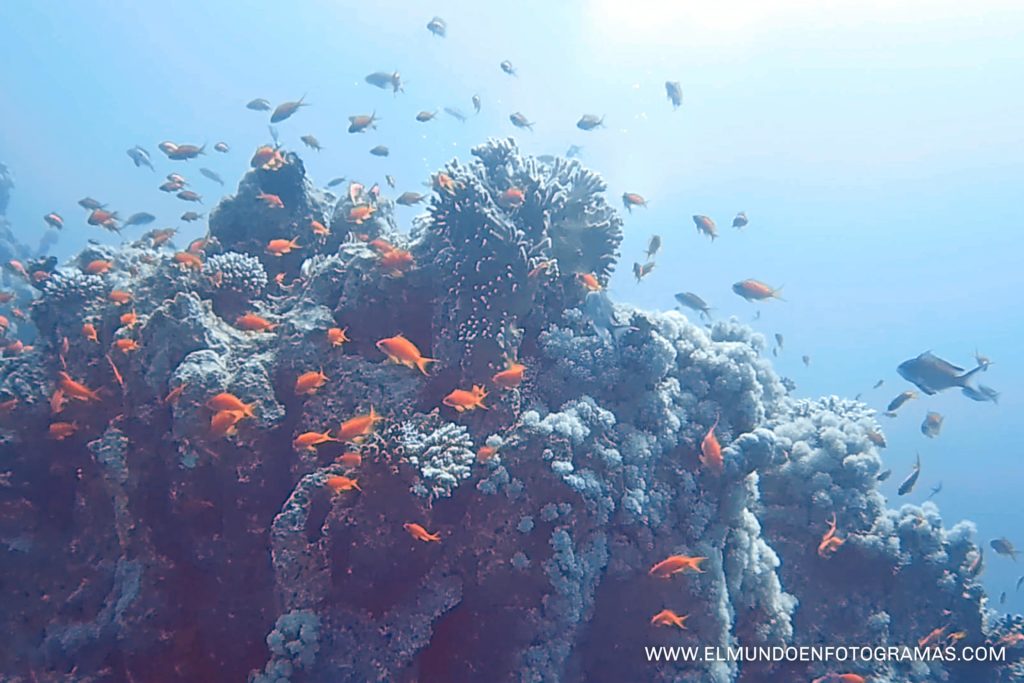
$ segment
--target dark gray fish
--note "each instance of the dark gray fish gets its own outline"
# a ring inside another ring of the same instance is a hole
[[[447,24],[445,20],[440,17],[436,16],[425,26],[433,35],[440,37],[445,37],[447,30]]]
[[[270,119],[270,123],[278,123],[287,119],[297,112],[299,108],[310,105],[304,102],[305,95],[297,101],[291,101],[280,104],[273,112]]]
[[[583,150],[583,146],[574,145],[570,145],[565,155],[568,158],[578,158]]]
[[[518,128],[526,128],[532,131],[534,124],[527,119],[521,112],[515,112],[509,116],[510,121]]]
[[[246,104],[246,108],[255,111],[269,111],[271,108],[270,103],[268,100],[261,98],[256,98]]]
[[[882,448],[887,448],[887,442],[883,432],[871,428],[866,434],[869,441],[876,446]]]
[[[887,412],[893,413],[897,410],[909,400],[916,399],[918,395],[914,390],[906,390],[894,398],[887,406]]]
[[[898,488],[898,495],[902,496],[911,492],[916,484],[920,475],[921,469],[920,458],[918,453],[916,460],[916,463],[912,472],[900,485]]]
[[[607,340],[617,341],[617,335],[629,329],[629,325],[620,324],[617,320],[613,304],[604,292],[589,292],[586,296],[583,306],[584,313],[589,319],[597,334]]]
[[[224,185],[223,179],[215,172],[209,169],[205,168],[200,168],[200,173],[207,178],[217,183],[222,186]]]
[[[784,349],[784,339],[782,333],[775,333],[774,336],[777,346],[780,351]]]
[[[995,552],[1000,555],[1007,556],[1016,561],[1018,552],[1010,541],[1004,537],[1000,537],[991,541],[990,545]]]
[[[311,134],[300,136],[300,140],[309,148],[315,151],[322,151],[323,148],[316,137]]]
[[[327,188],[333,188],[342,183],[347,179],[344,177],[336,177],[331,180],[327,183]]]
[[[416,116],[416,121],[421,122],[426,122],[430,121],[435,118],[437,112],[432,112],[424,110],[419,112]]]
[[[1022,585],[1024,585],[1024,576],[1020,576],[1016,582],[1015,591],[1019,591]]]
[[[90,210],[102,209],[106,207],[106,204],[102,204],[98,201],[90,197],[84,197],[78,201],[78,204],[85,209]]]
[[[892,469],[888,469],[876,475],[876,480],[879,482],[883,482],[890,477],[892,473]]]
[[[579,120],[576,125],[579,129],[586,131],[590,131],[598,127],[603,127],[604,116],[600,117],[590,114],[584,114]]]
[[[405,206],[411,206],[419,203],[423,201],[427,198],[427,195],[414,192],[404,192],[395,200],[397,204]]]
[[[709,320],[711,319],[710,312],[712,310],[706,302],[701,297],[694,293],[690,292],[682,292],[674,295],[674,297],[679,304],[687,308],[689,308],[698,312]]]
[[[672,104],[674,109],[677,109],[682,104],[682,90],[679,82],[666,81],[665,85],[667,97]]]
[[[879,379],[872,387],[872,389],[877,389],[881,387],[884,383],[884,379]]]
[[[637,283],[639,283],[654,270],[655,264],[653,261],[649,261],[643,264],[635,263],[634,264],[633,270]]]
[[[747,225],[749,221],[746,213],[741,211],[742,212],[737,213],[732,222],[732,227],[736,228],[741,229]]]
[[[503,60],[500,65],[501,70],[505,73],[512,76],[517,76],[517,71],[509,60]]]
[[[155,170],[151,162],[149,153],[145,149],[137,145],[125,152],[133,161],[136,167],[147,166],[153,171]]]
[[[652,235],[649,241],[646,251],[646,255],[648,259],[653,258],[661,248],[662,241],[659,235]]]
[[[124,221],[123,226],[126,227],[150,224],[157,218],[154,215],[147,212],[139,212],[131,215]]]
[[[970,386],[962,388],[962,393],[972,400],[982,402],[988,401],[998,404],[1000,393],[993,389],[984,385],[979,385],[977,389]]]
[[[370,154],[380,157],[385,157],[389,156],[389,148],[384,145],[377,145],[370,150]]]
[[[811,362],[811,357],[808,355],[803,355],[802,357],[802,361],[804,365],[809,367],[809,366]]]
[[[185,222],[193,222],[199,220],[204,215],[193,211],[188,211],[181,215],[180,219]]]
[[[537,161],[547,164],[554,164],[555,158],[553,155],[545,154],[544,155],[540,155],[536,157]]]
[[[929,411],[921,425],[921,431],[927,438],[935,438],[939,436],[943,421],[943,417],[940,413]]]
[[[936,486],[932,487],[929,495],[926,500],[929,500],[943,491],[943,486],[941,480]]]
[[[391,88],[395,94],[404,90],[400,74],[397,70],[393,72],[375,72],[366,76],[365,81],[371,85],[383,89]]]
[[[388,174],[385,177],[386,182],[390,188],[394,189],[396,187],[396,183],[395,179],[392,175]]]
[[[476,114],[479,114],[481,110],[481,97],[477,94],[472,95],[472,103]]]
[[[954,365],[934,355],[929,350],[915,358],[901,363],[897,369],[901,376],[929,395],[954,387],[966,388],[971,377],[986,367],[981,365],[970,371],[964,373],[964,369]]]
[[[189,190],[183,190],[178,192],[176,196],[180,199],[191,202],[203,203],[201,195],[193,191]]]
[[[449,107],[445,107],[444,112],[456,119],[462,123],[466,123],[467,117],[462,111],[457,108]]]
[[[1005,604],[1007,600],[1007,594],[1004,590],[1000,595],[999,602],[1000,605],[1005,605]]]
[[[217,142],[214,146],[214,150],[221,153],[229,153],[230,149],[226,142]]]

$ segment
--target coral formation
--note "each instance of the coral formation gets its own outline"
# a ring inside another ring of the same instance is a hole
[[[645,312],[588,292],[588,276],[604,284],[615,266],[622,221],[604,199],[602,179],[572,159],[539,163],[504,139],[479,146],[469,164],[454,161],[437,174],[429,211],[403,234],[381,189],[353,183],[339,199],[313,189],[296,154],[264,148],[237,188],[211,214],[209,239],[189,249],[145,240],[116,247],[92,245],[37,286],[30,314],[39,338],[32,350],[0,361],[0,398],[13,400],[0,416],[0,560],[6,597],[0,627],[9,637],[0,653],[0,671],[11,681],[248,680],[252,683],[335,681],[808,681],[834,671],[822,662],[682,662],[644,664],[645,645],[916,644],[938,627],[972,645],[1012,641],[1024,622],[992,613],[977,578],[981,558],[969,523],[945,528],[934,504],[890,510],[876,486],[881,462],[870,435],[879,429],[872,412],[857,401],[795,399],[764,357],[765,339],[734,319],[702,327],[677,312]],[[859,662],[849,668],[874,681],[1021,681],[1021,644],[1015,643],[1006,663]],[[651,567],[675,555],[691,558],[692,568],[662,578]],[[686,617],[685,629],[652,626],[652,617],[665,609]],[[403,337],[405,360],[383,352],[379,339]],[[496,381],[512,360],[524,366],[522,380]],[[462,404],[450,398],[458,389],[484,405]],[[413,359],[436,358],[429,370]]]

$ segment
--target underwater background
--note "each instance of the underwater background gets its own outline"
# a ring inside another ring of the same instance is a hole
[[[780,680],[811,680],[833,669],[690,670],[648,666],[630,642],[608,658],[585,652],[610,647],[579,624],[600,628],[630,601],[656,561],[674,553],[708,556],[711,568],[687,597],[692,642],[808,640],[836,631],[843,610],[807,609],[831,595],[853,600],[895,567],[926,567],[904,586],[885,586],[843,642],[909,642],[924,637],[952,609],[972,642],[994,642],[1012,631],[1024,594],[1015,588],[1024,566],[989,545],[998,538],[1024,544],[1019,422],[1024,382],[1020,206],[1024,150],[1024,8],[1014,2],[677,2],[409,2],[203,3],[184,0],[171,5],[117,3],[0,3],[0,209],[7,229],[0,255],[32,265],[44,245],[52,284],[4,271],[8,336],[34,348],[5,354],[1,400],[20,399],[2,424],[0,574],[5,594],[26,593],[0,608],[0,623],[17,634],[0,661],[2,680],[188,680],[295,680],[481,680]],[[503,227],[520,220],[500,193],[519,182],[539,217],[558,191],[530,193],[525,180],[565,188],[601,220],[578,266],[527,276],[551,256],[542,246],[506,274],[526,290],[550,275],[552,288],[526,305],[510,292],[508,316],[467,305],[447,276],[470,263],[506,258],[454,208],[464,199]],[[365,509],[312,493],[339,465],[287,448],[294,434],[334,426],[371,405],[388,419],[374,448],[457,449],[429,465],[389,460],[402,480],[387,487],[361,472],[359,497],[392,496]],[[999,392],[998,402],[969,400],[957,389],[909,400],[891,420],[882,415],[895,395],[914,388],[895,368],[926,350],[970,371],[979,353],[992,361],[975,379]],[[327,555],[329,589],[282,568],[279,513],[304,500],[325,521],[324,541],[296,532]],[[104,407],[75,418],[77,434],[52,439],[49,399],[60,371],[105,392]],[[207,631],[170,598],[205,572],[243,587]],[[207,396],[228,389],[260,404],[254,426],[242,421],[229,456],[208,433]],[[230,297],[171,259],[208,229],[221,241],[203,257],[253,278]],[[881,667],[858,670],[872,681],[1018,681],[1019,665],[982,669]],[[440,398],[490,379],[509,355],[527,366],[523,388],[489,390],[490,411],[456,412]],[[416,260],[410,273],[381,272],[346,212],[363,203],[376,207],[365,231],[407,249]],[[77,491],[74,478],[100,481],[108,447],[143,463],[150,446],[163,466],[126,476],[125,495]],[[436,559],[474,532],[481,556],[521,564],[517,575],[468,584],[463,561]],[[628,330],[601,334],[577,274],[595,273],[612,302],[652,313],[643,324],[624,306],[615,315]],[[429,374],[386,365],[374,342],[402,332],[439,361]],[[256,97],[276,105],[303,97],[306,105],[275,125],[284,169],[249,164],[255,149],[272,144],[268,112],[245,108]],[[115,233],[88,224],[79,198],[93,196],[120,213],[151,212],[156,222]],[[106,358],[80,339],[84,317],[96,318],[101,340],[141,339],[137,356],[112,350],[127,388],[111,384]],[[110,287],[134,292],[140,332],[127,334],[97,307]],[[223,330],[252,308],[281,325],[279,346]],[[194,565],[130,536],[143,527],[153,536],[197,533]],[[349,615],[330,607],[381,577],[407,614],[380,598]],[[696,455],[717,417],[727,465],[719,480],[705,472]],[[77,544],[92,545],[109,566],[95,577],[59,569]],[[297,373],[322,369],[330,380],[306,408],[288,392]],[[533,629],[489,646],[488,605],[506,623],[531,613]],[[402,511],[395,539],[337,529],[384,518],[389,504]],[[512,592],[559,596],[564,608],[492,603],[504,580]],[[779,288],[784,301],[745,302],[732,286],[750,277]],[[814,553],[832,511],[848,543],[827,560]],[[697,292],[712,308],[713,329],[693,309],[669,316],[679,292]],[[662,526],[681,526],[695,498],[715,512],[674,539],[659,536]],[[374,560],[425,552],[435,559],[390,576]],[[171,161],[156,145],[167,140],[207,146],[197,160]],[[179,229],[171,246],[115,248],[165,226]],[[156,190],[173,171],[184,175],[201,205]],[[647,623],[666,597],[635,623],[636,643],[676,642]],[[819,479],[831,447],[865,459]],[[442,544],[410,543],[401,526],[416,517]],[[318,335],[336,324],[353,342],[333,356]],[[578,162],[607,185],[563,162],[529,162],[526,156],[564,156],[574,144]],[[116,263],[107,283],[77,277],[95,260]],[[391,653],[394,661],[343,658],[357,643]],[[297,237],[301,247],[281,258],[265,253],[266,241]],[[663,241],[652,272],[636,281],[652,234]],[[400,71],[403,91],[372,86],[367,74]],[[138,584],[118,600],[88,591],[105,582]],[[243,464],[237,451],[265,449],[274,466]],[[276,266],[310,288],[273,290]],[[317,647],[279,655],[268,635]],[[349,134],[349,117],[374,113],[376,128]],[[229,508],[253,539],[233,547]],[[945,417],[935,439],[921,433],[929,410]],[[919,453],[922,466],[915,489],[897,494]],[[280,196],[286,219],[259,204],[259,192]],[[457,634],[480,629],[461,667]],[[430,187],[451,160],[455,191]],[[188,380],[180,404],[161,408],[163,394]],[[256,483],[251,508],[230,501],[250,492],[225,480]],[[715,219],[714,241],[694,227],[695,214]],[[804,556],[786,516],[798,516],[810,557]],[[147,149],[155,170],[134,164],[126,149]],[[76,603],[73,609],[40,606],[42,592]],[[413,207],[390,203],[404,191],[429,195]],[[332,234],[318,243],[305,224],[316,217]],[[983,572],[967,576],[975,545],[984,549]],[[903,528],[924,518],[931,535],[921,541]],[[666,99],[665,81],[681,83],[681,107]],[[106,546],[91,535],[104,524],[119,530]],[[565,578],[540,567],[551,552],[563,566]],[[342,563],[357,563],[355,585],[344,587]],[[604,119],[593,131],[576,126],[584,113]],[[624,208],[623,193],[641,194],[648,205]],[[45,230],[49,211],[63,217],[61,231]],[[740,530],[749,535],[746,555],[731,546]],[[425,28],[434,16],[447,23],[444,37]],[[806,496],[799,513],[770,511]],[[478,449],[495,446],[499,457],[482,463]],[[464,499],[497,491],[481,508]],[[742,230],[730,226],[741,210],[750,220]],[[508,537],[482,527],[507,522]],[[157,549],[148,563],[134,543]],[[68,472],[43,464],[66,457]],[[926,548],[946,544],[940,562]],[[509,121],[519,111],[533,129]]]

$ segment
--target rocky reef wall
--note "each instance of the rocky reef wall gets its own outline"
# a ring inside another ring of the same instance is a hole
[[[876,487],[881,458],[868,434],[881,429],[865,405],[833,397],[812,401],[791,397],[765,357],[763,337],[733,320],[700,326],[677,312],[657,313],[612,303],[600,289],[614,269],[623,228],[598,175],[567,159],[546,163],[521,155],[512,140],[496,140],[438,171],[431,203],[409,232],[399,231],[390,199],[355,182],[341,197],[313,188],[297,155],[265,150],[235,191],[212,212],[208,239],[185,247],[154,234],[118,247],[95,245],[31,283],[32,348],[0,360],[0,580],[2,584],[0,671],[8,681],[500,681],[803,681],[847,671],[881,682],[1021,680],[1021,619],[992,613],[977,578],[983,562],[969,523],[946,529],[933,504],[890,510]],[[965,665],[946,663],[697,663],[647,664],[645,645],[916,644],[937,629],[941,643],[1008,645],[1009,662]],[[435,363],[427,369],[389,362],[377,342],[400,335]],[[660,576],[654,565],[673,556],[695,558],[692,570]],[[652,616],[666,609],[686,618],[685,629],[652,625]],[[525,366],[522,382],[498,375],[512,364]],[[721,445],[721,467],[706,453],[711,435]],[[244,405],[225,409],[225,392]]]

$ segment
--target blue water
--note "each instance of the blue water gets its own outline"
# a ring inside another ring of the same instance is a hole
[[[181,224],[176,217],[193,207],[155,189],[172,166],[155,147],[162,140],[231,144],[230,155],[209,154],[184,166],[209,210],[243,173],[254,146],[268,141],[267,115],[243,108],[255,96],[277,103],[305,95],[312,105],[278,126],[285,146],[301,150],[300,135],[314,133],[326,149],[301,153],[311,176],[320,183],[339,175],[371,182],[394,174],[401,190],[420,191],[430,172],[490,136],[514,135],[526,152],[561,154],[571,144],[584,145],[583,162],[605,175],[613,199],[625,191],[642,193],[651,205],[627,215],[621,266],[610,287],[614,298],[647,307],[670,308],[676,291],[700,292],[721,316],[737,315],[768,334],[783,333],[787,344],[776,365],[807,396],[858,393],[879,409],[907,385],[895,373],[896,364],[927,349],[965,366],[976,348],[996,361],[982,381],[1003,393],[999,405],[973,403],[954,392],[908,404],[894,422],[880,418],[890,443],[884,461],[895,472],[884,488],[896,505],[895,489],[920,450],[924,466],[918,489],[905,499],[919,503],[940,479],[945,488],[937,498],[947,524],[966,517],[977,522],[981,544],[1003,535],[1024,546],[1019,421],[1024,370],[1021,358],[1024,234],[1020,229],[1020,189],[1024,184],[1024,89],[1024,7],[1018,3],[860,3],[736,2],[668,9],[660,2],[337,2],[219,4],[180,0],[174,3],[1,3],[0,11],[0,158],[17,177],[8,217],[25,241],[36,243],[45,212],[58,211],[68,222],[56,252],[64,257],[108,234],[86,225],[76,200],[89,194],[128,214],[145,209],[191,238],[206,226]],[[987,587],[995,595],[1009,590],[1008,610],[1024,610],[1024,596],[1011,590],[1021,567],[988,551]],[[731,283],[749,276],[784,287],[785,302],[750,305],[730,292]],[[654,273],[638,286],[629,271],[653,232],[665,241]],[[415,112],[453,106],[471,115],[473,93],[481,95],[484,111],[462,124],[442,112],[430,123],[416,123]],[[370,71],[400,70],[407,90],[396,96],[362,82]],[[347,116],[374,112],[381,118],[378,131],[347,135]],[[941,438],[928,441],[918,430],[926,409],[946,415]],[[158,173],[134,168],[124,151],[137,143],[151,151]],[[695,232],[690,215],[714,216],[722,234],[714,244]],[[685,106],[674,112],[664,97],[664,80],[681,81]],[[606,128],[587,133],[574,127],[583,112],[606,116]],[[435,13],[448,20],[448,38],[435,38],[424,27]],[[517,110],[536,123],[534,133],[513,128],[507,116]],[[199,165],[215,170],[229,183],[225,190],[197,174]],[[729,228],[733,214],[746,210],[751,224],[742,234]],[[378,143],[392,149],[387,160],[367,154]],[[519,77],[506,76],[497,65],[508,58]],[[419,209],[398,208],[406,226]]]

